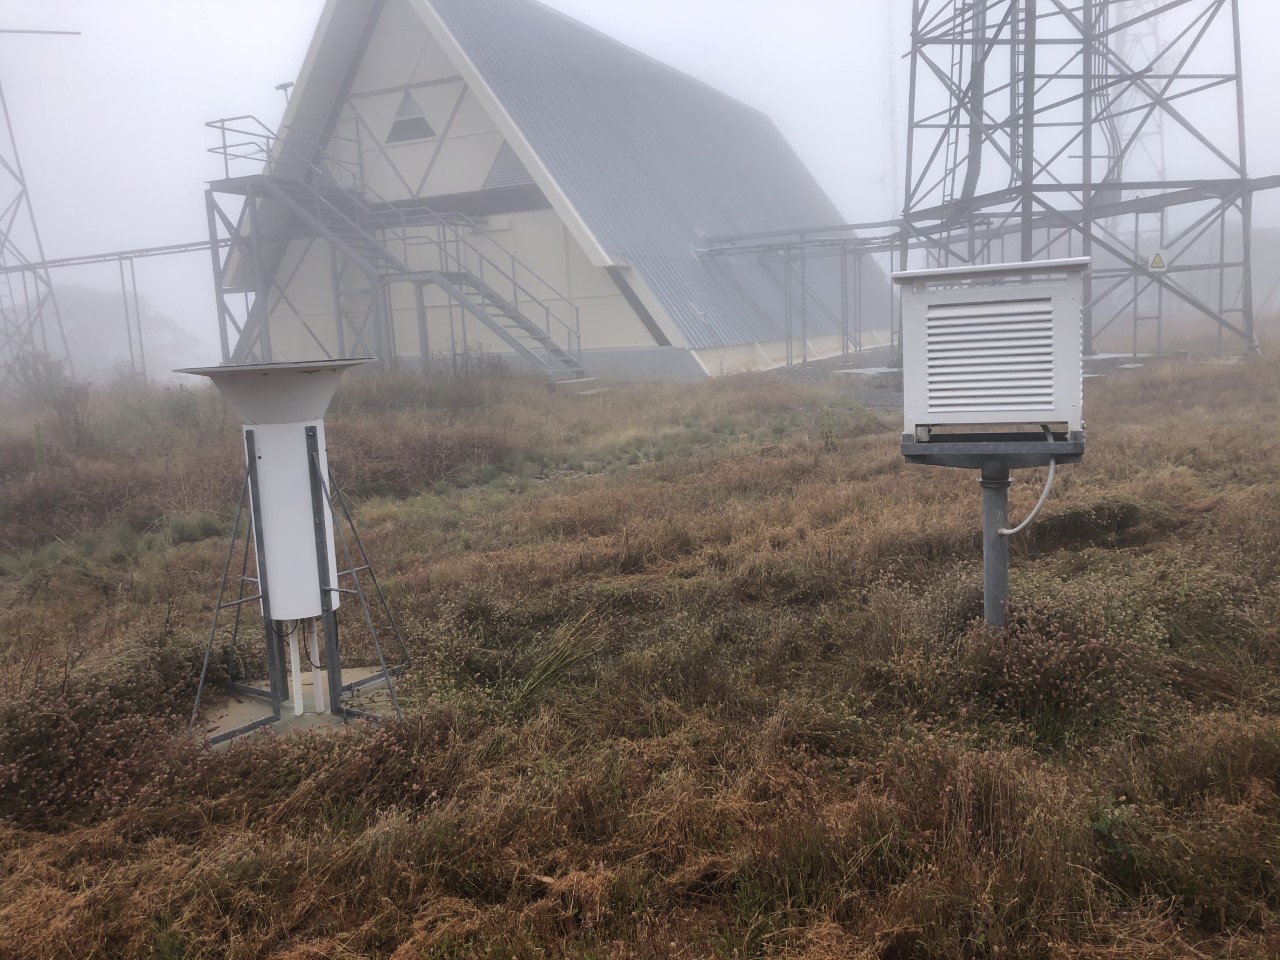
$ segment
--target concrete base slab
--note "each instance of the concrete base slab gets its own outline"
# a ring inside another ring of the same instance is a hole
[[[235,730],[267,720],[272,716],[271,703],[255,697],[232,694],[222,701],[208,707],[200,718],[198,728],[211,740]],[[303,703],[305,712],[298,717],[291,700],[281,705],[281,720],[266,725],[246,735],[251,736],[269,730],[276,734],[307,730],[350,722],[328,712],[316,714],[312,672],[308,670],[303,673]],[[378,716],[394,716],[386,684],[378,683],[344,695],[342,705]],[[359,667],[343,669],[343,685],[355,683],[380,675],[380,668]],[[266,680],[258,680],[249,685],[266,689],[269,685]],[[320,671],[321,681],[327,694],[327,671]]]
[[[597,390],[599,383],[599,379],[592,377],[584,377],[577,379],[555,381],[555,386],[560,392],[570,394],[579,394],[588,391]]]
[[[869,367],[865,368],[849,368],[837,370],[833,372],[838,375],[860,375],[871,376],[902,373],[899,369],[888,367]]]

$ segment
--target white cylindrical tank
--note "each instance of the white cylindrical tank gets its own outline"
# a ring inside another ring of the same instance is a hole
[[[265,599],[273,621],[302,620],[322,616],[319,565],[307,429],[316,429],[320,475],[328,483],[327,453],[323,419],[343,372],[368,360],[337,361],[265,364],[186,369],[178,372],[208,377],[242,420],[248,453],[250,433],[255,458],[256,492],[253,514],[262,527],[255,527],[255,540],[259,547],[259,568],[265,570]],[[332,515],[327,501],[321,496],[327,563],[327,583],[336,588],[338,575]],[[331,592],[331,608],[339,608],[339,593]]]

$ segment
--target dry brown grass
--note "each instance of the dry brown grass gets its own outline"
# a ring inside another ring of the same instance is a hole
[[[235,431],[211,397],[103,402],[90,446],[57,449],[59,469],[115,470],[156,515],[130,540],[128,507],[104,493],[98,506],[48,515],[82,539],[11,554],[0,584],[0,674],[8,701],[0,725],[0,953],[16,956],[240,957],[923,958],[1269,958],[1280,954],[1280,636],[1280,442],[1274,429],[1280,364],[1233,368],[1168,367],[1090,385],[1091,449],[1015,553],[1019,644],[977,630],[978,501],[971,476],[901,464],[894,430],[857,409],[837,386],[758,377],[567,398],[525,379],[357,381],[341,396],[331,427],[336,466],[362,501],[357,518],[410,633],[418,664],[403,685],[407,722],[331,736],[265,737],[213,755],[167,732],[185,700],[221,546],[190,518],[227,508],[200,455],[235,457]],[[0,472],[0,498],[14,497],[54,460]],[[152,434],[165,434],[175,451],[163,470],[148,474]],[[1039,492],[1035,474],[1019,479],[1013,511],[1025,511]],[[7,529],[42,530],[39,516],[9,517]]]

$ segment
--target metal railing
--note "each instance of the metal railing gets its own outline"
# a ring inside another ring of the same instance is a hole
[[[296,204],[310,203],[309,215],[343,240],[341,226],[361,242],[381,248],[395,264],[395,272],[408,272],[416,259],[411,252],[425,247],[435,249],[437,268],[424,271],[467,276],[479,298],[508,315],[507,306],[545,334],[544,351],[549,346],[581,363],[581,311],[572,301],[495,240],[486,241],[500,252],[501,262],[471,241],[466,232],[482,233],[479,223],[461,214],[442,215],[421,204],[408,208],[385,199],[368,185],[359,161],[360,145],[357,140],[335,136],[329,141],[355,148],[355,161],[338,159],[307,134],[294,130],[279,135],[257,117],[247,115],[210,121],[205,125],[218,133],[220,142],[208,151],[222,158],[224,175],[231,180],[233,167],[248,164],[271,179],[285,160],[301,169],[302,177],[291,169],[287,178],[273,181],[277,191]],[[283,184],[299,184],[308,188],[305,198],[287,192]]]

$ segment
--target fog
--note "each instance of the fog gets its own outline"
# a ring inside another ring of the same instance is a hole
[[[8,0],[0,27],[81,30],[82,37],[0,36],[0,72],[49,258],[203,240],[206,231],[202,184],[220,173],[205,120],[246,113],[276,124],[286,101],[275,85],[295,79],[323,2],[313,0]],[[899,170],[905,113],[909,2],[898,0],[551,0],[553,5],[762,109],[773,117],[851,222],[890,217],[900,206]],[[194,338],[174,362],[216,361],[216,333],[208,255],[137,261],[138,286],[145,301],[144,320],[166,314]],[[1280,125],[1275,125],[1275,91],[1280,89],[1280,12],[1273,0],[1242,0],[1250,125],[1250,164],[1253,175],[1280,173]],[[117,267],[112,264],[57,273],[54,281],[119,293]],[[1263,196],[1258,209],[1262,222],[1280,226],[1280,197]]]

